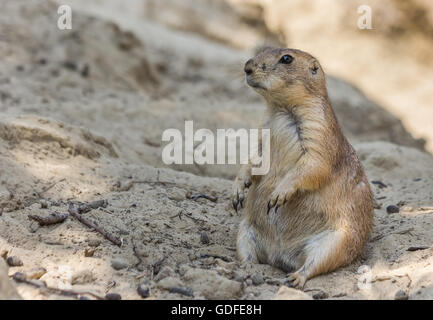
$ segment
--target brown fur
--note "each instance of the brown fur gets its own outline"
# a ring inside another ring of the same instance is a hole
[[[362,166],[354,150],[343,135],[328,98],[324,73],[318,61],[307,53],[298,50],[268,48],[246,63],[247,83],[264,97],[268,104],[266,120],[263,127],[271,129],[270,150],[270,171],[265,176],[251,176],[251,165],[243,165],[233,186],[233,202],[236,208],[246,197],[245,216],[240,226],[237,244],[239,258],[243,261],[270,264],[291,272],[288,282],[295,287],[303,287],[306,281],[313,276],[330,271],[349,263],[360,254],[368,238],[372,225],[373,213],[372,194]],[[289,64],[280,63],[281,56],[290,54],[295,59]]]

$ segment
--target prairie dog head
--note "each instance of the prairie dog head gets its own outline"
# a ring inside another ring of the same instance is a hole
[[[255,57],[247,61],[244,68],[247,84],[260,94],[272,105],[284,107],[304,104],[321,98],[327,95],[325,75],[317,59],[305,52],[294,49],[266,48]]]

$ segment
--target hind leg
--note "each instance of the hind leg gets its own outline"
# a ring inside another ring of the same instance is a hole
[[[249,261],[255,263],[259,263],[257,241],[257,234],[244,218],[241,222],[237,239],[237,251],[239,259],[243,262]]]
[[[317,275],[334,270],[347,262],[347,254],[344,249],[344,246],[347,240],[345,232],[341,231],[329,231],[324,231],[310,238],[304,247],[302,254],[305,258],[305,260],[303,264],[296,272],[289,274],[287,281],[289,286],[297,288],[303,288],[307,280]]]

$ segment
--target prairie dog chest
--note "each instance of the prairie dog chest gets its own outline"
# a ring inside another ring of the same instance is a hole
[[[302,129],[303,130],[301,121],[295,116],[286,113],[282,113],[274,116],[266,122],[266,127],[270,128],[270,149],[271,167],[287,167],[287,165],[294,165],[305,151],[302,134],[303,134]]]

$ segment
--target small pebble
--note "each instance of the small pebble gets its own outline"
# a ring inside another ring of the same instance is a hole
[[[168,195],[168,198],[172,200],[179,201],[185,200],[185,192],[177,189],[177,190],[172,191],[172,193]]]
[[[265,282],[262,275],[257,273],[258,274],[254,274],[251,278],[253,284],[257,286],[263,284]]]
[[[315,293],[312,297],[314,298],[312,299],[318,300],[327,299],[329,295],[325,292],[323,291],[319,291],[321,292]]]
[[[173,287],[169,289],[170,294],[171,293],[175,293],[180,294],[185,296],[194,297],[193,291],[191,289],[182,287]]]
[[[88,245],[92,247],[98,247],[101,243],[102,242],[98,239],[92,239],[88,240]]]
[[[245,281],[247,286],[251,286],[253,283],[251,279],[248,279]]]
[[[113,259],[111,262],[111,264],[112,268],[116,270],[120,270],[125,268],[129,265],[122,259]]]
[[[387,213],[389,214],[398,213],[400,210],[398,206],[393,205],[389,205],[386,209]]]
[[[122,300],[121,295],[116,293],[107,293],[105,297],[106,300]]]
[[[397,300],[408,300],[409,296],[408,295],[405,291],[401,290],[399,290],[395,295],[394,299]]]
[[[138,294],[143,298],[148,298],[150,295],[150,288],[145,284],[140,284],[137,289]]]
[[[6,261],[9,266],[14,267],[23,266],[23,262],[22,261],[19,257],[13,256],[9,257],[8,257]]]

